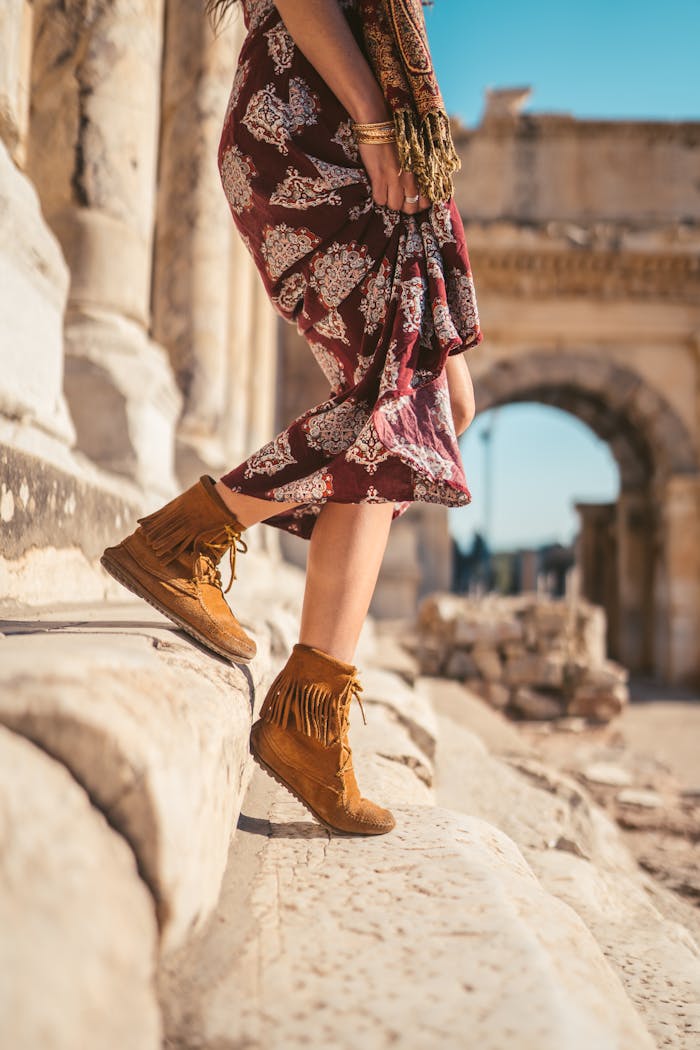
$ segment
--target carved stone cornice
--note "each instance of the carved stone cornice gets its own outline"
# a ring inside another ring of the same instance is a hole
[[[489,245],[482,233],[471,238],[468,224],[466,229],[471,263],[480,291],[531,297],[581,296],[607,299],[622,298],[700,304],[700,252],[684,245],[683,250],[644,250],[596,248],[550,244],[509,244]]]
[[[583,139],[611,137],[616,140],[641,138],[652,143],[678,143],[688,148],[700,147],[700,121],[625,120],[581,119],[566,113],[521,113],[517,114],[499,113],[486,115],[480,124],[469,128],[457,120],[453,121],[453,133],[457,150],[468,145],[473,138],[536,140],[574,137]]]

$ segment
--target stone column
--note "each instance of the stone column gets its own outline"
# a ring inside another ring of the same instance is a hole
[[[167,348],[185,401],[178,428],[176,466],[181,483],[189,484],[204,471],[215,472],[224,469],[227,463],[224,420],[227,413],[228,340],[231,241],[235,231],[217,168],[217,150],[244,28],[240,12],[236,12],[228,28],[215,37],[199,3],[166,0],[165,58],[163,72],[161,144],[154,272],[153,317],[155,338]]]
[[[0,13],[0,119],[0,138],[18,165],[23,166],[28,116],[28,93],[31,57],[31,27],[33,10],[27,0],[4,0]]]
[[[617,651],[614,657],[633,672],[648,674],[653,672],[655,664],[653,629],[654,525],[648,491],[623,490],[618,498],[615,530],[616,537],[618,614]]]
[[[231,236],[228,296],[228,317],[226,403],[222,430],[226,459],[225,470],[232,470],[251,450],[247,445],[251,408],[249,397],[253,359],[254,341],[253,337],[255,288],[260,279],[256,269],[242,240],[235,230]]]
[[[268,442],[275,434],[277,419],[277,371],[279,318],[271,305],[261,280],[257,278],[253,283],[251,359],[248,378],[248,392],[249,414],[246,441],[246,454]]]
[[[112,0],[108,4],[85,0],[36,0],[32,89],[32,116],[28,146],[28,168],[38,188],[46,218],[59,238],[72,275],[65,329],[66,365],[65,391],[76,427],[78,448],[101,466],[131,478],[152,491],[166,493],[173,489],[173,433],[181,404],[165,352],[150,339],[151,266],[158,140],[163,0]]]
[[[409,511],[410,519],[417,532],[420,578],[418,599],[434,591],[449,591],[452,587],[452,542],[449,530],[449,515],[448,508],[440,505],[416,502]]]
[[[576,503],[576,510],[579,516],[580,528],[576,544],[576,562],[580,575],[580,592],[587,600],[603,607],[606,615],[608,655],[616,659],[621,659],[619,592],[620,572],[618,568],[618,557],[617,504]]]
[[[273,309],[259,275],[255,273],[252,280],[251,317],[252,328],[247,369],[247,401],[248,407],[244,454],[247,455],[273,438],[279,428],[278,411],[278,367],[280,318]],[[250,536],[256,547],[277,557],[281,549],[279,531],[270,528],[265,530],[258,530]]]
[[[674,683],[687,683],[697,685],[700,681],[700,478],[696,475],[675,475],[668,480],[663,501],[665,573],[667,643],[665,657],[665,678]]]
[[[392,526],[380,574],[370,607],[371,614],[378,618],[391,618],[412,617],[417,611],[422,572],[418,539],[419,531],[411,521],[409,511],[406,516],[398,519]]]
[[[62,394],[63,380],[62,324],[68,286],[68,271],[57,241],[45,223],[34,187],[17,167],[22,165],[26,141],[27,95],[31,49],[31,7],[22,0],[4,0],[0,8],[0,291],[0,443],[30,452],[61,459],[75,435]],[[10,520],[10,497],[2,485],[2,522]]]

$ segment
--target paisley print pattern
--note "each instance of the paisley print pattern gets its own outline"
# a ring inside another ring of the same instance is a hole
[[[257,172],[250,157],[245,157],[238,148],[234,145],[224,153],[222,160],[221,176],[224,189],[231,208],[238,214],[252,203],[252,192],[251,181]]]
[[[244,473],[247,478],[251,478],[256,474],[264,474],[270,476],[282,470],[287,466],[296,462],[291,452],[289,437],[283,433],[277,437],[259,450],[248,459]]]
[[[280,75],[290,68],[294,54],[295,46],[292,39],[283,23],[279,22],[264,34],[267,40],[268,53],[272,59],[275,73]]]
[[[313,249],[321,243],[321,239],[311,231],[305,228],[293,228],[283,223],[277,226],[266,226],[263,231],[262,253],[269,275],[273,278],[279,277],[291,268],[294,264],[310,254]]]
[[[329,385],[329,399],[305,412],[281,433],[222,478],[232,490],[272,501],[299,503],[293,511],[275,515],[267,523],[308,538],[324,502],[392,502],[397,516],[416,500],[459,507],[470,500],[454,428],[445,373],[447,356],[468,350],[482,340],[463,227],[453,199],[412,217],[376,204],[354,140],[349,115],[290,38],[271,0],[242,0],[248,33],[242,49],[223,126],[218,156],[222,183],[235,223],[256,265],[276,311],[303,334]],[[341,7],[359,39],[358,0],[343,0]]]

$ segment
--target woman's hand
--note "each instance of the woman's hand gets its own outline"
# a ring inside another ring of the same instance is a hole
[[[350,28],[337,0],[274,0],[277,9],[295,43],[335,94],[355,122],[374,123],[391,119],[382,91]],[[413,204],[408,204],[405,198],[417,196],[419,192],[414,176],[409,172],[401,173],[397,147],[391,143],[387,145],[363,145],[359,147],[361,159],[368,173],[375,202],[412,215],[430,206],[430,199],[423,197]]]
[[[365,144],[358,147],[362,161],[367,171],[370,180],[374,203],[410,214],[414,214],[431,206],[430,199],[419,194],[418,186],[414,175],[410,172],[401,172],[398,151],[395,143],[387,144]],[[419,197],[417,201],[410,204],[407,198]]]
[[[465,353],[448,356],[446,364],[446,375],[454,424],[457,437],[465,432],[475,418],[476,410],[473,384]]]

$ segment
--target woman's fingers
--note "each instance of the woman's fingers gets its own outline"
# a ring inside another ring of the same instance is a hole
[[[405,202],[405,196],[403,187],[397,173],[389,186],[388,201],[388,206],[395,210],[404,210]]]
[[[373,199],[376,204],[409,214],[414,214],[432,206],[430,199],[420,194],[415,177],[411,172],[401,172],[396,145],[391,143],[382,145],[366,144],[360,145],[360,154],[370,180]]]
[[[409,172],[403,172],[401,176],[401,180],[404,196],[404,204],[401,210],[409,214],[414,214],[427,208],[431,205],[430,199],[420,194],[417,181],[413,173]]]

